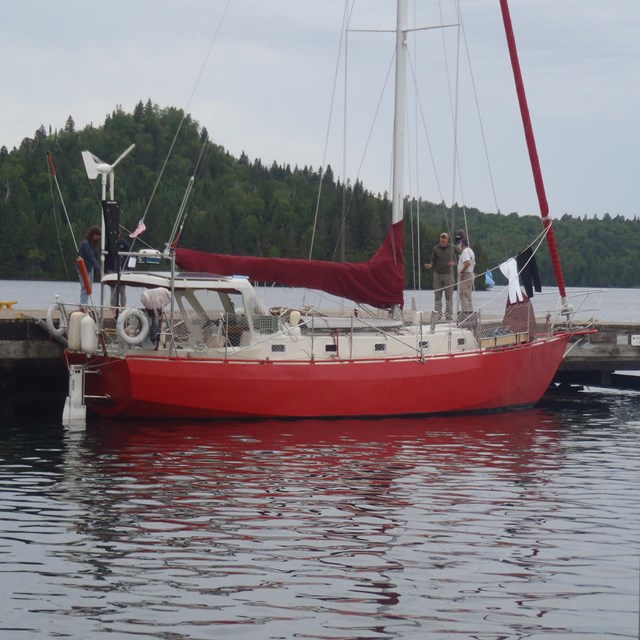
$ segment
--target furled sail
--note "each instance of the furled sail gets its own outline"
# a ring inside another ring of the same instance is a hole
[[[365,263],[337,263],[326,261],[225,255],[180,248],[176,249],[176,260],[181,269],[188,271],[203,272],[226,276],[242,274],[255,281],[274,282],[282,285],[315,289],[360,303],[382,308],[403,304],[404,277],[403,242],[403,222],[399,221],[390,227],[384,242],[373,257]]]

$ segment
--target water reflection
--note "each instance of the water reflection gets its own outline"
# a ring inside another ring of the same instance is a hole
[[[588,635],[612,625],[601,604],[609,592],[596,577],[603,567],[584,563],[596,548],[630,539],[640,517],[622,497],[615,507],[629,523],[613,535],[609,512],[583,494],[584,473],[579,457],[586,449],[577,445],[572,430],[581,412],[542,410],[452,418],[247,423],[94,423],[83,433],[48,432],[47,444],[32,433],[29,445],[5,443],[3,456],[9,464],[3,485],[17,496],[5,510],[12,518],[1,536],[13,559],[0,549],[2,570],[18,578],[5,602],[12,602],[0,630],[83,638],[109,633],[117,637],[182,638],[236,637],[241,638],[417,638],[532,637],[544,633]],[[613,562],[622,585],[634,583],[622,553]],[[589,449],[594,474],[603,482],[613,460],[597,460]],[[617,587],[615,609],[624,620],[633,609]],[[612,415],[595,407],[592,428],[601,428]],[[630,441],[617,439],[615,451],[627,456]]]
[[[69,559],[88,564],[96,577],[105,578],[108,567],[132,578],[142,569],[159,593],[173,598],[207,602],[221,612],[212,619],[218,624],[244,624],[270,621],[316,620],[327,615],[336,617],[334,622],[364,631],[363,615],[375,617],[378,630],[400,628],[418,621],[437,620],[438,616],[424,610],[423,594],[416,590],[423,572],[448,573],[451,580],[464,581],[470,553],[490,536],[504,547],[520,528],[518,518],[489,533],[491,514],[537,492],[544,483],[544,471],[559,467],[561,457],[559,424],[553,415],[539,410],[451,419],[264,423],[220,423],[213,427],[200,423],[95,425],[79,444],[80,460],[66,467],[79,473],[68,478],[91,517],[78,524],[78,531],[105,549],[98,556],[74,549]],[[487,488],[501,476],[507,484],[499,490]],[[394,612],[403,598],[410,609]],[[326,633],[325,622],[315,630],[318,637]],[[466,518],[465,533],[454,533]]]

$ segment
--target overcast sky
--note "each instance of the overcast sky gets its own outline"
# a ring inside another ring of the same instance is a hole
[[[91,123],[98,127],[118,105],[130,113],[138,101],[182,108],[209,131],[211,138],[237,157],[243,151],[262,162],[319,167],[325,157],[338,177],[358,178],[373,192],[389,191],[390,87],[383,84],[393,53],[393,37],[386,33],[349,33],[347,107],[344,111],[342,62],[337,64],[344,0],[111,0],[101,3],[78,0],[10,0],[3,3],[0,24],[0,59],[2,64],[0,143],[11,149],[42,126],[60,130],[71,115],[78,130]],[[511,11],[551,214],[638,216],[638,146],[640,138],[640,0],[511,0]],[[458,140],[460,170],[453,181],[449,88],[455,75],[457,28],[423,31],[415,36],[416,52],[411,65],[420,81],[420,101],[410,100],[409,117],[412,128],[417,105],[430,136],[437,174],[421,134],[410,134],[407,191],[433,201],[456,201],[488,211],[538,213],[507,53],[498,0],[461,0],[465,39],[460,39]],[[396,14],[393,0],[359,0],[351,22],[351,29],[393,29]],[[423,0],[411,19],[421,26],[456,23],[449,0]],[[325,150],[336,67],[339,71],[331,132]],[[343,113],[347,113],[347,151],[343,153]],[[445,79],[443,43],[447,52],[449,85]],[[485,141],[479,135],[477,110],[480,114]],[[135,163],[135,152],[124,162]]]

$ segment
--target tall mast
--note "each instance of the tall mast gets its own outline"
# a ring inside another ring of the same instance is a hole
[[[562,301],[566,306],[566,289],[554,232],[549,215],[549,209],[529,111],[521,72],[513,29],[507,0],[500,0],[500,3],[511,62],[525,135],[532,170],[544,229],[547,233],[547,241],[559,291]]]
[[[393,172],[392,195],[392,223],[396,223],[403,219],[403,199],[404,161],[406,126],[406,19],[407,13],[406,0],[397,0],[397,14],[395,68],[395,105],[393,139]]]

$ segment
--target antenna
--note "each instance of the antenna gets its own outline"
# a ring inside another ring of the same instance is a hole
[[[106,200],[106,191],[107,175],[109,178],[109,191],[110,199],[114,201],[114,169],[134,148],[136,144],[132,144],[110,165],[105,162],[89,151],[82,151],[82,155],[87,175],[89,179],[96,179],[100,174],[102,177],[102,201]]]

